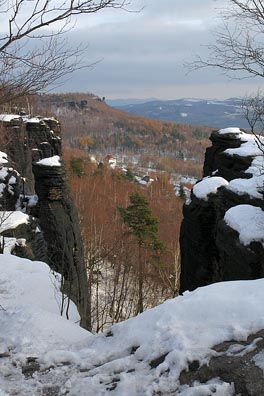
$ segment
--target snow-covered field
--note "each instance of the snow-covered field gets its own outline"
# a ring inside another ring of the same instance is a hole
[[[245,340],[248,335],[264,328],[263,304],[264,296],[264,280],[227,282],[214,284],[180,296],[125,322],[115,325],[105,334],[93,335],[77,326],[79,318],[73,303],[70,310],[71,322],[60,316],[61,296],[59,290],[59,277],[52,274],[46,264],[32,261],[5,254],[0,256],[0,396],[20,395],[25,396],[41,395],[98,396],[108,395],[121,396],[140,396],[163,395],[195,396],[202,395],[230,396],[234,394],[233,385],[225,383],[214,377],[206,384],[195,383],[191,386],[179,386],[179,375],[194,359],[204,363],[217,353],[211,347],[225,340]],[[264,354],[258,356],[256,363],[260,366],[264,364]],[[162,357],[159,365],[156,359]]]

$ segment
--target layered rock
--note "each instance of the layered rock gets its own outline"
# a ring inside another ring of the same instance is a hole
[[[262,213],[264,209],[263,190],[263,154],[254,137],[245,133],[237,128],[229,128],[224,130],[214,131],[211,136],[212,146],[207,149],[204,168],[204,179],[194,186],[191,196],[191,200],[184,205],[184,218],[181,229],[181,258],[182,262],[181,283],[181,291],[188,290],[218,281],[246,279],[256,279],[264,276],[264,228],[249,213],[255,213],[255,207]],[[248,229],[248,238],[242,238],[242,228]],[[242,221],[247,217],[247,223]],[[232,210],[236,206],[236,211]]]
[[[228,155],[225,150],[232,149],[236,149],[241,147],[242,143],[240,136],[243,131],[237,128],[233,128],[231,129],[227,128],[225,133],[219,133],[219,131],[213,131],[210,137],[212,144],[213,145],[206,150],[203,173],[203,177],[210,176],[216,174],[224,178],[229,181],[238,177],[245,178],[251,177],[245,173],[246,170],[250,165],[252,161],[252,157],[248,155],[246,156],[232,155]]]
[[[49,157],[56,155],[61,155],[61,148],[60,125],[58,121],[52,118],[46,118],[42,119],[36,118],[24,118],[16,116],[2,116],[3,122],[6,132],[6,150],[11,164],[14,164],[15,169],[26,179],[25,187],[25,194],[34,194],[34,177],[32,171],[32,161],[36,161],[42,158]]]
[[[38,197],[38,202],[36,208],[37,216],[40,220],[41,227],[48,245],[48,258],[46,262],[55,270],[61,274],[63,278],[63,291],[70,296],[79,308],[82,313],[82,324],[85,328],[90,327],[88,311],[88,286],[86,270],[83,257],[83,252],[77,212],[72,200],[71,200],[67,183],[65,169],[63,165],[57,163],[57,157],[51,162],[39,161],[33,164],[33,171],[35,178],[35,186]]]
[[[5,127],[4,137],[5,145],[5,151],[8,155],[9,163],[4,153],[0,157],[0,204],[3,211],[23,211],[29,215],[28,220],[14,229],[7,229],[1,234],[8,238],[12,238],[16,241],[11,248],[12,253],[24,257],[47,262],[51,268],[62,274],[62,282],[63,290],[76,304],[80,313],[82,326],[89,329],[89,300],[86,269],[84,263],[82,243],[78,221],[78,216],[68,189],[64,165],[60,162],[61,150],[60,123],[52,118],[29,118],[2,114],[1,118]]]
[[[0,206],[1,210],[14,210],[20,195],[21,191],[21,187],[22,181],[20,176],[18,172],[11,167],[7,166],[7,159],[4,163],[2,162],[6,160],[0,154]]]

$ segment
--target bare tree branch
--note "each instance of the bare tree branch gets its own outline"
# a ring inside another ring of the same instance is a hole
[[[222,12],[222,27],[214,33],[216,39],[215,44],[208,45],[209,53],[208,59],[203,59],[198,56],[189,66],[191,70],[206,67],[216,67],[220,69],[231,78],[240,79],[252,77],[264,77],[264,10],[263,1],[259,0],[229,0],[230,7]]]
[[[6,102],[18,97],[35,93],[54,84],[62,78],[83,67],[90,67],[95,64],[86,65],[82,61],[82,53],[86,47],[69,48],[63,35],[74,27],[74,22],[71,18],[84,14],[92,14],[108,8],[125,9],[129,5],[129,1],[123,0],[39,0],[35,1],[27,0],[1,0],[0,5],[0,13],[6,13],[6,26],[2,27],[0,35],[0,103]]]
[[[263,92],[259,91],[257,93],[245,97],[243,98],[241,106],[244,117],[247,121],[250,127],[251,134],[252,133],[263,133],[264,129],[264,97]]]

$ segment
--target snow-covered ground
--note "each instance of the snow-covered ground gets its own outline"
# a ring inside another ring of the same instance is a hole
[[[47,265],[40,262],[34,262],[9,255],[0,255],[0,396],[18,395],[25,396],[49,395],[90,396],[140,396],[163,395],[193,396],[202,395],[230,396],[235,394],[233,386],[213,377],[208,383],[179,386],[179,375],[194,359],[204,363],[217,354],[211,347],[225,340],[245,340],[248,335],[264,328],[263,304],[264,296],[264,280],[227,282],[219,283],[198,289],[171,300],[136,317],[115,325],[106,334],[94,335],[84,330],[74,323],[79,320],[75,307],[71,303],[70,322],[60,316],[61,296],[59,290],[59,278],[51,273]],[[256,364],[260,367],[264,365],[264,355],[259,354]],[[159,363],[155,363],[159,357],[163,357]]]

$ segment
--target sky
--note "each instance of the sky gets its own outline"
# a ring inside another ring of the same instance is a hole
[[[75,28],[70,32],[70,45],[77,46],[81,41],[87,48],[84,54],[84,64],[91,64],[96,63],[92,68],[76,71],[57,91],[65,92],[69,91],[90,92],[109,99],[122,98],[149,98],[172,99],[188,97],[197,98],[225,98],[248,95],[258,90],[261,82],[253,79],[241,80],[231,80],[221,74],[220,70],[210,69],[204,69],[190,72],[184,63],[194,60],[196,54],[206,58],[207,45],[213,42],[214,38],[212,32],[218,27],[220,11],[229,0],[132,0],[129,8],[132,12],[127,12],[123,10],[102,10],[95,14],[78,17]]]

